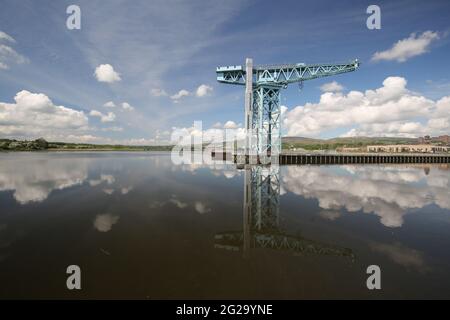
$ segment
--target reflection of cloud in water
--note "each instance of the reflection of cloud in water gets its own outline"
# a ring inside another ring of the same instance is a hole
[[[114,193],[114,189],[113,189],[105,188],[107,189],[103,189],[103,192],[108,195],[112,195]]]
[[[14,197],[19,203],[24,204],[31,202],[39,202],[45,200],[52,191],[64,189],[73,186],[82,184],[87,178],[87,160],[83,159],[76,161],[60,158],[38,160],[30,156],[30,159],[10,160],[3,159],[0,168],[0,191],[14,190]]]
[[[114,176],[112,175],[101,174],[99,179],[93,179],[89,180],[89,182],[90,186],[94,187],[99,185],[103,183],[105,183],[108,185],[113,185],[116,180]],[[120,190],[118,188],[118,192],[120,191],[121,194],[124,195],[128,194],[133,188],[133,186],[127,186],[125,187],[121,187]],[[116,191],[112,188],[105,188],[104,187],[103,192],[108,195],[111,195]]]
[[[234,164],[220,163],[207,164],[205,163],[198,164],[184,164],[173,168],[179,168],[183,171],[190,172],[193,174],[196,174],[196,171],[200,169],[207,168],[213,175],[218,176],[222,176],[222,175],[228,179],[231,179],[237,176],[241,176],[241,171],[236,169],[236,167]]]
[[[95,186],[99,185],[104,182],[105,182],[110,185],[114,183],[115,181],[115,180],[114,176],[110,175],[107,175],[101,174],[100,179],[93,179],[89,180],[89,184],[94,187]]]
[[[133,188],[134,187],[131,186],[127,187],[122,187],[121,189],[121,193],[124,195],[128,194]]]
[[[394,262],[407,268],[414,268],[425,271],[426,270],[423,255],[423,253],[414,249],[406,247],[399,243],[390,244],[374,243],[370,247],[375,251],[379,252],[386,255]]]
[[[171,198],[166,201],[160,201],[156,200],[149,203],[149,208],[154,209],[161,208],[168,204],[172,204],[176,206],[176,207],[180,209],[184,209],[190,206],[192,206],[198,213],[203,214],[207,213],[211,211],[211,208],[207,206],[208,205],[204,202],[200,201],[196,201],[192,203],[181,201],[176,195],[172,195]]]
[[[335,220],[341,216],[341,213],[339,211],[329,210],[323,210],[319,212],[319,215],[325,219],[332,220],[332,221]]]
[[[343,208],[350,212],[355,212],[361,210],[366,213],[374,213],[380,217],[382,224],[389,227],[400,227],[403,223],[403,217],[408,209],[420,208],[433,203],[445,209],[450,209],[450,199],[449,195],[450,179],[449,172],[433,169],[426,175],[422,168],[393,166],[345,166],[337,167],[292,166],[286,167],[282,180],[283,185],[286,190],[307,198],[317,198],[320,208],[327,210],[336,210]]]
[[[208,206],[204,203],[200,201],[196,201],[194,206],[196,211],[201,214],[203,214],[211,211],[211,208],[207,207]]]
[[[165,202],[157,201],[153,201],[149,204],[149,208],[153,209],[158,208],[160,208],[164,206],[165,204]]]
[[[112,226],[118,222],[119,218],[119,216],[113,215],[109,213],[105,213],[107,214],[101,214],[97,215],[94,221],[94,227],[100,232],[107,232],[111,230]]]
[[[235,177],[238,173],[236,170],[232,171],[225,170],[224,172],[223,170],[223,174],[227,179],[231,179]]]
[[[279,187],[280,189],[280,196],[286,194],[286,190],[284,188],[282,184],[281,183]]]
[[[182,209],[188,206],[188,203],[183,202],[178,199],[175,195],[172,195],[171,199],[168,201],[174,204],[179,208]]]

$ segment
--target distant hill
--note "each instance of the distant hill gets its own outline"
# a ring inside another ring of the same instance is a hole
[[[412,144],[417,142],[417,138],[409,138],[387,137],[341,137],[328,139],[324,139],[301,137],[282,137],[282,143],[291,144],[333,144],[337,143],[342,144],[349,144],[362,143],[366,145],[371,144]]]
[[[364,148],[368,145],[397,144],[416,144],[418,139],[414,138],[379,137],[342,137],[327,139],[321,139],[301,137],[283,137],[282,140],[283,149],[296,149],[298,148],[308,150],[333,150],[344,147],[353,148]]]
[[[312,138],[300,137],[282,137],[282,143],[301,144],[305,144],[322,143],[326,141],[326,140]]]

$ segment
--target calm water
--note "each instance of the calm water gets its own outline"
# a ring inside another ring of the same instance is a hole
[[[2,153],[0,157],[0,298],[291,298],[450,298],[450,171],[447,165],[290,166],[238,170],[232,165],[173,165],[167,153]],[[66,290],[66,268],[74,263],[82,269],[82,291]],[[373,264],[381,266],[382,291],[369,291],[366,287],[366,267]]]

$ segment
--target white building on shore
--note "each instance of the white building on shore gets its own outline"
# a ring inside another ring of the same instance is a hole
[[[371,145],[367,146],[367,152],[371,152],[382,153],[384,152],[389,153],[403,153],[401,152],[408,153],[446,153],[450,151],[450,147],[433,145],[429,144],[419,144],[415,145]]]

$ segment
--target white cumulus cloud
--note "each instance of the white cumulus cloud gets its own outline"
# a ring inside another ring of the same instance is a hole
[[[398,62],[403,62],[413,57],[426,53],[429,49],[430,44],[434,41],[439,39],[439,33],[431,31],[426,31],[419,35],[412,33],[408,38],[400,40],[393,45],[390,49],[383,51],[375,53],[372,57],[372,61],[389,60],[387,61],[394,60]]]
[[[407,82],[403,77],[388,77],[383,82],[383,86],[374,90],[366,90],[365,92],[351,91],[347,94],[339,92],[328,92],[322,94],[318,103],[307,103],[303,106],[298,106],[285,113],[283,123],[288,136],[317,136],[328,131],[338,129],[347,130],[346,136],[362,135],[367,136],[403,136],[414,137],[426,134],[443,134],[448,133],[448,124],[450,120],[450,96],[435,101],[410,91],[406,88]]]
[[[334,81],[327,83],[323,84],[320,88],[322,92],[339,92],[343,90],[344,88],[342,85],[335,81]]]
[[[170,97],[174,102],[178,102],[181,98],[188,96],[191,94],[188,90],[182,89],[177,93],[175,94]]]
[[[102,112],[95,110],[91,110],[93,111],[90,111],[89,115],[93,117],[99,117],[102,123],[103,122],[112,122],[114,121],[116,117],[114,113],[113,112],[109,112],[106,114],[100,113]]]
[[[14,96],[15,103],[10,103],[0,102],[0,134],[7,136],[26,137],[32,137],[52,135],[56,135],[62,133],[66,134],[87,128],[88,123],[88,119],[83,111],[79,111],[63,106],[58,106],[53,103],[47,95],[40,93],[32,93],[23,89]]]
[[[231,121],[227,121],[224,125],[224,129],[237,129],[239,127],[235,122],[230,120]]]
[[[0,31],[0,41],[3,40],[14,43],[16,42],[14,38],[2,31]]]
[[[157,97],[166,96],[168,95],[166,91],[162,89],[158,88],[152,88],[150,92],[152,96]]]
[[[194,126],[190,127],[173,127],[170,139],[170,142],[174,144],[184,145],[188,145],[192,143],[192,138],[196,138],[201,139],[205,143],[212,143],[231,142],[236,140],[239,142],[243,142],[245,138],[245,129],[236,124],[232,121],[228,121],[223,127],[218,122],[212,127],[208,129],[199,128]]]
[[[115,103],[113,101],[110,101],[106,102],[103,106],[105,107],[112,108],[116,107]]]
[[[134,110],[134,106],[133,108],[129,103],[125,102],[122,103],[122,108],[127,111],[132,111]]]
[[[112,65],[108,64],[100,64],[95,70],[95,75],[96,79],[100,82],[104,82],[111,83],[122,80],[121,79],[120,74],[115,71]]]
[[[209,95],[212,93],[213,89],[212,87],[204,84],[201,84],[195,91],[191,92],[185,89],[181,89],[176,93],[170,96],[170,97],[174,103],[178,103],[183,97],[185,97],[193,95],[197,97],[204,97]],[[152,93],[155,96],[157,94],[161,95],[159,90]]]
[[[199,97],[203,97],[208,95],[212,93],[213,89],[212,87],[204,84],[203,84],[199,86],[196,91],[196,96]]]
[[[112,112],[108,112],[107,114],[102,116],[101,119],[102,122],[112,122],[114,121],[116,117],[114,113]]]

